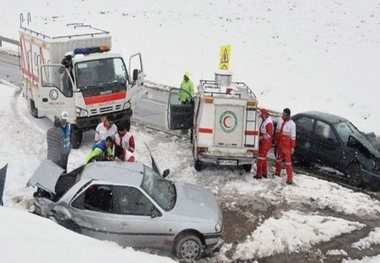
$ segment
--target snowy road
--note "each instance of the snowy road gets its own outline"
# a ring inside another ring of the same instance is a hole
[[[201,185],[214,193],[223,209],[224,219],[224,243],[220,251],[212,256],[203,260],[207,262],[233,262],[255,260],[262,262],[335,262],[350,258],[358,258],[380,254],[380,246],[377,238],[379,231],[380,202],[375,198],[377,194],[367,194],[352,190],[332,182],[305,175],[308,171],[297,170],[294,186],[286,186],[284,177],[257,181],[251,178],[256,172],[246,173],[237,169],[208,166],[201,172],[196,172],[192,166],[191,144],[188,139],[152,129],[144,125],[135,125],[132,130],[136,139],[136,158],[145,163],[149,163],[148,153],[142,145],[148,143],[162,168],[171,169],[170,179]],[[31,173],[46,155],[45,132],[52,123],[45,119],[34,119],[28,114],[23,97],[13,91],[6,90],[0,94],[9,97],[10,107],[2,113],[10,121],[1,136],[11,136],[11,140],[2,143],[2,149],[20,149],[20,151],[0,152],[0,159],[9,160],[9,173],[13,175],[9,180],[4,201],[11,206],[25,208],[29,206],[33,189],[24,187]],[[164,128],[166,107],[164,94],[158,95],[151,92],[144,100],[144,107],[135,112],[144,122],[152,118],[151,125]],[[85,155],[92,143],[93,133],[87,131],[81,149],[71,151],[69,162],[69,170],[81,164]],[[7,80],[17,83],[16,74],[11,74]]]

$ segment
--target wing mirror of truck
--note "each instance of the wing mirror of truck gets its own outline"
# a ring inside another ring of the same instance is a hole
[[[163,178],[167,177],[170,173],[170,169],[167,169],[163,171],[162,176]]]
[[[138,76],[140,72],[138,69],[134,69],[133,72],[133,82],[135,82],[138,78]]]

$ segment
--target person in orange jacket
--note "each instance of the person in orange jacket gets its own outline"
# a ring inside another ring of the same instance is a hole
[[[283,111],[282,118],[278,124],[276,128],[276,133],[275,137],[276,139],[275,143],[277,147],[276,166],[275,175],[280,176],[282,161],[285,160],[286,169],[287,177],[287,184],[292,184],[293,180],[293,175],[292,162],[291,157],[294,152],[294,148],[296,144],[296,126],[293,120],[291,120],[291,112],[289,108],[285,108]]]
[[[256,179],[261,179],[262,177],[267,178],[267,155],[272,146],[272,138],[274,129],[273,122],[268,112],[265,108],[261,108],[260,111],[260,116],[262,120],[259,130],[259,150],[257,164],[257,171],[256,176],[253,177]]]

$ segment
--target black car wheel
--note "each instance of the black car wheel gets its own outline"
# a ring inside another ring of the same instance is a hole
[[[194,167],[197,171],[201,171],[203,168],[203,162],[198,159],[197,160],[196,159],[194,163]]]
[[[356,163],[353,163],[349,165],[346,170],[346,175],[350,184],[357,187],[361,187],[363,184],[363,179],[362,175],[361,168],[360,164]]]
[[[203,246],[201,241],[196,235],[192,234],[186,234],[184,235],[179,237],[178,240],[175,245],[175,254],[179,259],[186,260],[197,260],[202,256],[203,252]]]
[[[252,164],[245,164],[242,166],[243,168],[246,172],[250,172],[252,168]]]

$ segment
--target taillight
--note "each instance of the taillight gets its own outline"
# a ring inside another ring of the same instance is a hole
[[[257,101],[252,99],[248,100],[247,101],[247,107],[255,107],[257,105]]]
[[[197,147],[197,153],[201,153],[206,152],[208,151],[208,147]]]
[[[259,156],[258,155],[258,151],[256,150],[247,150],[247,152],[252,153],[253,157]]]
[[[214,99],[211,97],[205,97],[204,99],[204,103],[212,104]]]

